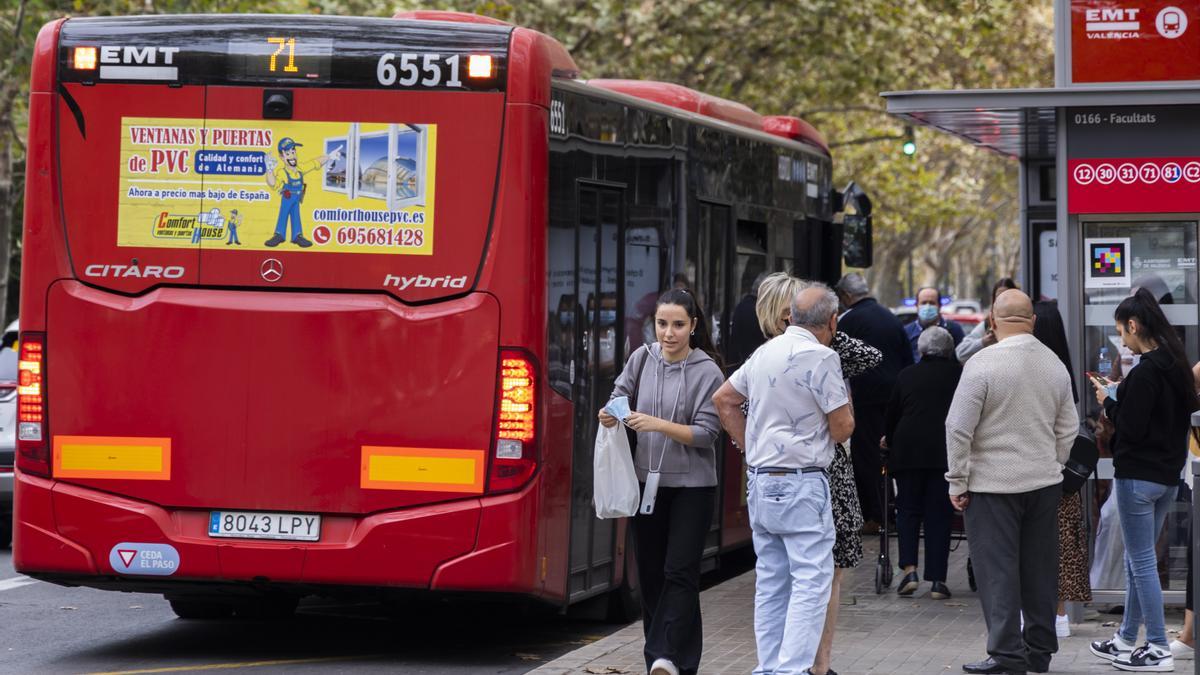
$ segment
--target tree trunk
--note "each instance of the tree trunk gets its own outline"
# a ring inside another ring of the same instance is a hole
[[[876,257],[877,264],[871,268],[870,282],[872,293],[881,304],[888,307],[897,305],[901,298],[901,288],[898,282],[901,263],[906,259],[898,252],[903,249],[898,248],[894,250],[885,251],[883,255]]]

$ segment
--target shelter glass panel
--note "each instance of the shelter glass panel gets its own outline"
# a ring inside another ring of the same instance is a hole
[[[1166,316],[1183,340],[1190,363],[1196,363],[1198,346],[1197,311],[1197,220],[1109,220],[1082,223],[1084,272],[1083,299],[1084,369],[1120,380],[1139,363],[1139,356],[1125,347],[1117,333],[1113,316],[1117,305],[1138,288],[1148,289],[1158,300]],[[1100,427],[1097,440],[1102,454],[1088,502],[1094,536],[1090,581],[1101,602],[1107,592],[1125,589],[1124,548],[1112,487],[1112,454],[1108,443],[1111,425],[1103,418],[1090,386],[1081,387],[1081,400],[1089,425]],[[1181,476],[1178,493],[1158,541],[1159,575],[1165,591],[1182,591],[1185,587],[1189,518],[1190,491]]]

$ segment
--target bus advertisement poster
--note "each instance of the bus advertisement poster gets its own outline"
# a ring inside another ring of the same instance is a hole
[[[261,120],[238,120],[123,117],[117,245],[134,247],[181,248],[220,246],[248,250],[306,250],[314,252],[431,255],[433,251],[433,214],[437,135],[437,125]]]

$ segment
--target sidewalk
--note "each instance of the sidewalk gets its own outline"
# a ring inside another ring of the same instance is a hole
[[[865,561],[846,575],[832,665],[839,675],[961,673],[961,664],[985,658],[986,630],[976,594],[969,590],[966,577],[967,542],[963,541],[951,556],[949,586],[955,597],[939,602],[928,598],[928,584],[923,584],[915,598],[900,599],[893,589],[877,597],[873,584],[878,538],[867,537]],[[754,574],[752,570],[702,593],[705,639],[701,673],[749,674],[756,664],[752,609]],[[639,621],[603,639],[589,644],[531,672],[541,675],[644,673],[642,625]],[[1109,664],[1094,657],[1088,650],[1088,641],[1112,635],[1120,615],[1100,614],[1097,619],[1072,626],[1073,637],[1062,639],[1051,666],[1052,673],[1117,673]],[[1177,630],[1182,620],[1182,610],[1168,610],[1167,628]],[[1177,662],[1176,673],[1192,673],[1192,661]],[[895,562],[895,540],[892,540],[892,558]]]

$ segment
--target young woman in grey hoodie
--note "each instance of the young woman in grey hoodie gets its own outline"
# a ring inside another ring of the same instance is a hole
[[[715,446],[721,426],[711,398],[724,380],[701,309],[691,291],[673,288],[657,300],[655,319],[657,342],[637,349],[628,359],[611,396],[628,396],[635,409],[624,422],[638,433],[634,464],[644,493],[643,507],[633,521],[644,622],[646,664],[652,675],[689,675],[697,672],[703,646],[699,594],[700,561],[713,510],[717,481]],[[600,422],[610,428],[619,420],[601,411]],[[653,496],[653,511],[646,514],[647,497]]]

